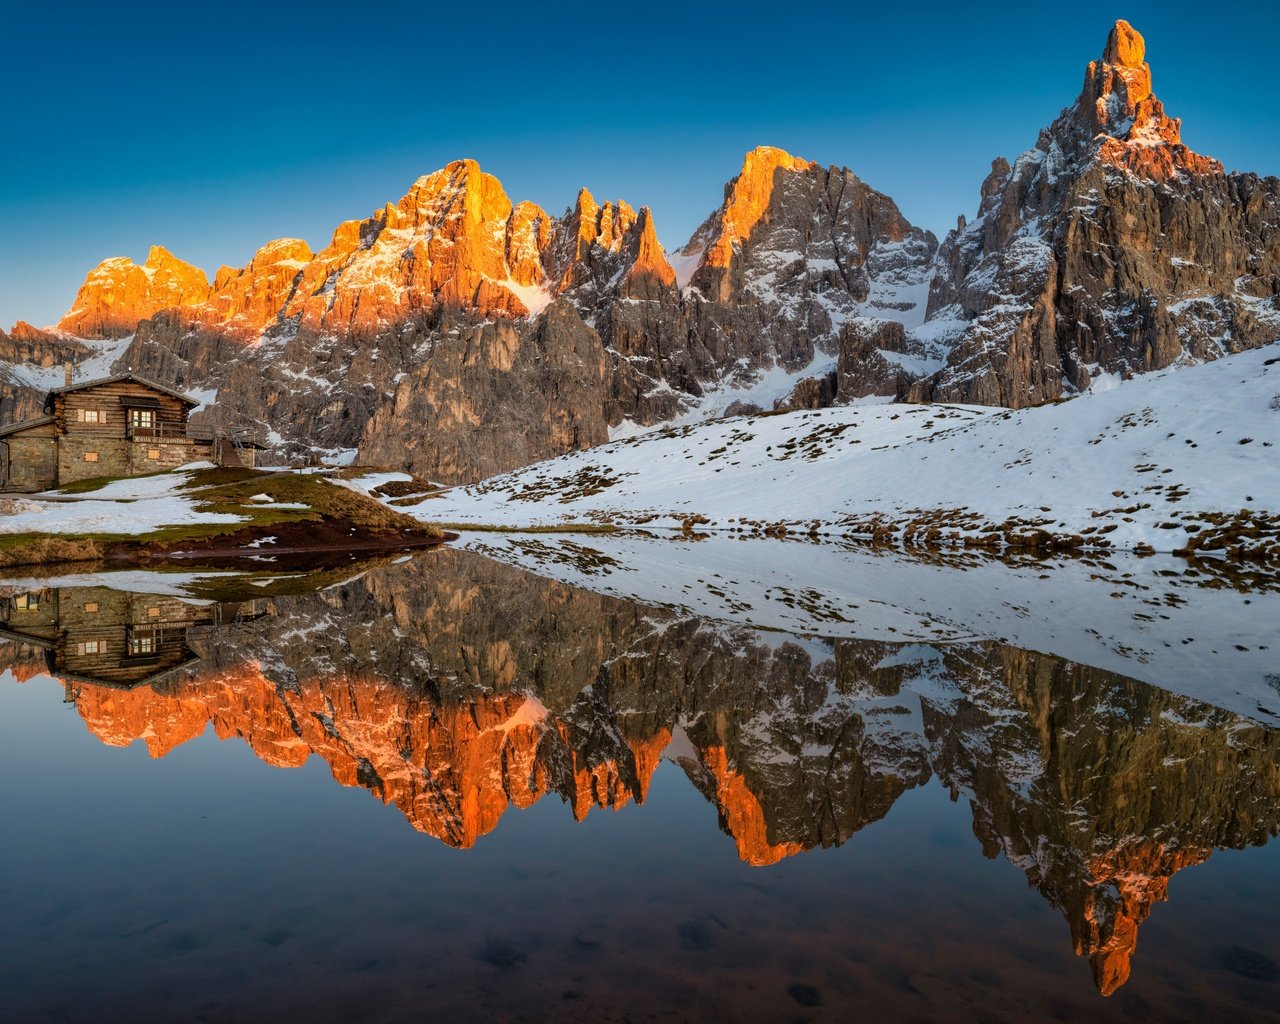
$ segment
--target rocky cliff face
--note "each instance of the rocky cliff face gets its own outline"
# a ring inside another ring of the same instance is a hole
[[[447,482],[491,475],[553,454],[603,443],[609,438],[601,400],[607,376],[607,358],[598,336],[583,321],[570,301],[559,299],[541,317],[515,324],[505,319],[427,322],[406,328],[399,333],[411,358],[424,349],[430,356],[410,371],[402,371],[390,400],[372,410],[360,432],[337,440],[355,439],[365,463],[401,468]]]
[[[496,179],[464,160],[418,180],[402,199],[364,220],[343,222],[319,253],[294,238],[269,242],[241,270],[222,266],[212,280],[157,247],[141,268],[126,259],[107,260],[90,274],[59,330],[87,338],[135,336],[117,364],[169,384],[217,394],[203,418],[221,429],[241,429],[293,456],[347,454],[448,482],[470,480],[607,439],[610,426],[660,423],[700,403],[708,390],[745,382],[775,364],[793,372],[821,359],[830,373],[839,357],[860,367],[883,360],[875,343],[842,356],[842,331],[856,323],[858,339],[876,338],[880,320],[920,320],[934,238],[906,223],[892,202],[846,171],[826,170],[772,148],[748,153],[741,175],[727,186],[725,200],[678,256],[679,274],[659,242],[652,212],[620,201],[599,203],[584,188],[573,207],[557,219],[532,203],[512,204]],[[901,390],[891,369],[866,388],[891,394]],[[902,332],[885,342],[885,352],[906,351]]]
[[[32,374],[30,370],[53,371],[51,378],[61,384],[56,371],[66,363],[79,364],[92,356],[91,347],[57,332],[41,330],[19,320],[8,334],[0,330],[0,423],[12,423],[41,415],[47,389],[34,383],[33,376],[50,377],[50,373]]]
[[[1225,172],[1217,161],[1195,154],[1182,143],[1180,121],[1168,117],[1154,93],[1142,37],[1122,20],[1113,27],[1101,59],[1088,64],[1081,94],[1013,165],[999,158],[985,182],[977,219],[956,229],[942,245],[929,299],[929,322],[922,332],[951,346],[945,369],[914,386],[913,398],[1022,407],[1056,399],[1087,388],[1100,374],[1128,375],[1162,368],[1179,361],[1203,361],[1280,339],[1280,180]]]

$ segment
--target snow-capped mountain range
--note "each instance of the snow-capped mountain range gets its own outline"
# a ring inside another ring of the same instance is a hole
[[[222,267],[212,278],[157,246],[142,265],[116,257],[91,270],[66,316],[47,331],[20,324],[0,339],[0,415],[10,421],[30,415],[60,363],[134,371],[207,398],[206,418],[256,435],[283,451],[393,467],[447,483],[466,482],[660,425],[744,411],[825,407],[863,400],[947,401],[1020,408],[1078,394],[1100,380],[1213,359],[1280,339],[1280,180],[1233,173],[1188,149],[1153,92],[1141,35],[1118,21],[1100,58],[1089,64],[1082,93],[1014,164],[998,158],[983,188],[978,216],[942,241],[905,221],[894,202],[846,169],[826,168],[766,146],[749,152],[720,205],[680,250],[664,252],[649,208],[598,202],[584,189],[560,217],[528,202],[512,203],[498,180],[465,159],[419,179],[398,202],[340,226],[319,253],[295,238],[269,241],[244,268]]]

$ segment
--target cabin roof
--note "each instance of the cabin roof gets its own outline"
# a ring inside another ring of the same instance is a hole
[[[118,690],[133,690],[144,685],[153,686],[165,679],[204,660],[188,649],[182,660],[173,665],[159,669],[147,675],[142,675],[135,679],[112,679],[77,673],[51,667],[48,673],[59,681],[86,684]],[[146,667],[140,662],[137,667]]]
[[[46,401],[55,395],[84,390],[105,385],[122,382],[131,382],[162,393],[177,399],[192,407],[200,405],[199,401],[189,396],[133,373],[126,373],[118,375],[97,379],[50,390]]]
[[[0,427],[0,437],[8,436],[32,428],[49,424],[54,422],[54,417],[49,415],[39,417]]]

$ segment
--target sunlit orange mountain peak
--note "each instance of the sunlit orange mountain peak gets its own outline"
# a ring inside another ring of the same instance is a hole
[[[1102,994],[1109,996],[1123,986],[1130,976],[1132,959],[1137,947],[1139,926],[1149,917],[1155,903],[1167,901],[1169,881],[1180,869],[1206,862],[1213,850],[1193,847],[1175,848],[1149,840],[1129,843],[1096,858],[1089,865],[1092,881],[1079,916],[1070,916],[1076,953],[1088,957],[1095,983]]]
[[[1223,173],[1221,162],[1194,153],[1181,142],[1181,119],[1167,117],[1160,101],[1153,93],[1151,67],[1145,60],[1145,40],[1128,22],[1119,19],[1111,29],[1102,58],[1089,64],[1081,96],[1069,116],[1077,123],[1076,146],[1096,146],[1097,159],[1153,180],[1167,179],[1179,173],[1204,174]]]
[[[302,239],[280,239],[264,244],[244,268],[220,267],[211,286],[202,272],[156,246],[142,267],[125,258],[108,259],[90,272],[59,329],[86,339],[129,335],[141,321],[166,311],[201,330],[241,340],[253,340],[272,327],[287,323],[314,331],[347,336],[367,336],[442,306],[499,318],[520,318],[543,309],[556,295],[585,284],[600,285],[598,259],[621,253],[625,258],[624,272],[637,262],[636,274],[651,274],[668,286],[674,281],[646,210],[640,218],[625,202],[598,205],[586,189],[581,190],[575,209],[559,221],[529,201],[513,205],[497,178],[482,171],[474,160],[459,160],[417,179],[397,203],[388,203],[367,218],[339,223],[328,245],[315,254]]]
[[[71,308],[58,323],[59,329],[83,338],[118,337],[131,333],[139,321],[165,309],[198,307],[208,299],[210,288],[205,272],[179,259],[161,246],[152,246],[145,262],[141,266],[124,256],[105,260],[90,272],[77,294]]]

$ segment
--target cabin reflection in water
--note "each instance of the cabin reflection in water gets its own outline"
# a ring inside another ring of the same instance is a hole
[[[189,633],[196,628],[212,629],[224,622],[261,614],[256,601],[239,604],[195,603],[169,596],[125,593],[105,587],[86,586],[36,589],[12,592],[0,601],[0,637],[43,649],[48,671],[69,683],[84,682],[126,688],[157,682],[177,669],[200,660],[189,644]]]

